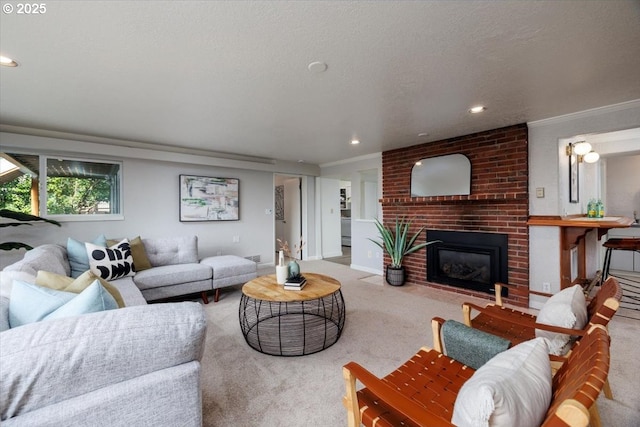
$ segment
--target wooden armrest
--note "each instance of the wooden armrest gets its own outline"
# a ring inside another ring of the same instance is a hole
[[[373,394],[380,400],[414,422],[421,426],[444,427],[450,427],[454,426],[449,421],[442,418],[436,413],[428,410],[414,402],[355,362],[350,362],[343,366],[343,373],[344,377],[347,382],[347,397],[351,394],[349,389],[356,379],[360,382]]]
[[[441,328],[445,321],[443,318],[437,317],[432,318],[432,325],[433,345],[435,350],[440,353],[443,353],[444,346],[441,334]]]
[[[587,329],[574,329],[561,327],[538,323],[532,323],[524,319],[519,319],[502,312],[502,309],[498,310],[485,307],[481,307],[472,303],[463,303],[463,311],[466,325],[472,327],[471,317],[470,317],[472,309],[484,314],[506,322],[522,326],[522,327],[539,329],[552,332],[567,334],[575,336],[582,336],[587,333]]]

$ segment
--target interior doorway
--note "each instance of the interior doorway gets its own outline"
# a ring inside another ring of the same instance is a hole
[[[280,245],[277,240],[279,239],[284,242],[288,243],[291,250],[291,256],[299,259],[303,259],[303,251],[296,252],[294,248],[295,245],[299,246],[302,234],[302,181],[301,177],[297,176],[275,175],[274,181],[275,187],[275,242],[276,253],[279,249]]]

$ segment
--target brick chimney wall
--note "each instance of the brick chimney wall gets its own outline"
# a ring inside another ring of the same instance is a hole
[[[529,268],[528,261],[529,254],[528,213],[528,130],[526,124],[512,126],[385,152],[382,154],[383,182],[382,210],[385,223],[393,223],[397,214],[412,219],[412,233],[422,226],[431,229],[503,233],[508,235],[508,283],[516,287],[507,299],[510,304],[528,307]],[[410,186],[412,166],[419,160],[450,154],[465,154],[471,162],[471,195],[421,197],[411,197]],[[489,299],[489,294],[426,281],[426,248],[406,257],[404,261],[408,282]],[[390,259],[385,254],[385,267]]]

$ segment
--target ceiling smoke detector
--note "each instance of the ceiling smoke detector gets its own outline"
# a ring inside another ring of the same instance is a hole
[[[308,66],[308,70],[314,73],[318,74],[322,73],[326,71],[328,67],[326,63],[317,61],[313,62],[311,62]]]

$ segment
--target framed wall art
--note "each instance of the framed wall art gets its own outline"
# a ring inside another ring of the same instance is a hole
[[[578,156],[572,153],[569,157],[569,191],[570,195],[569,199],[570,203],[579,203],[579,165]]]
[[[232,178],[222,178],[187,175],[180,175],[180,214],[180,222],[210,221],[228,221],[239,220],[239,180]]]

